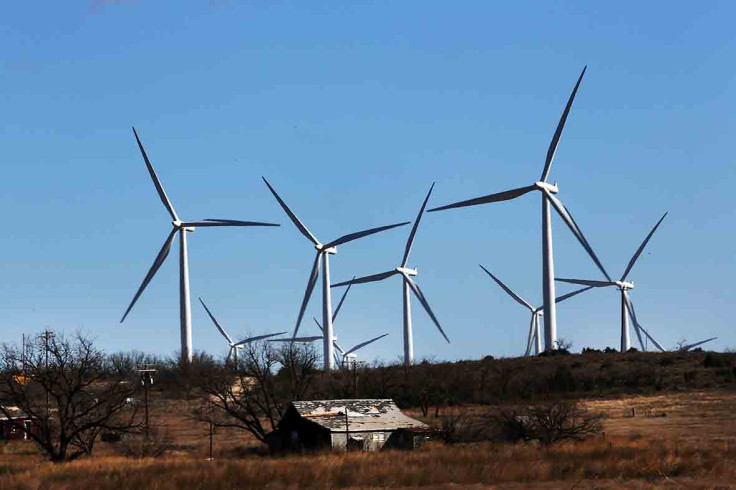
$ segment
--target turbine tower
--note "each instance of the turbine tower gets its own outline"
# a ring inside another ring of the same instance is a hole
[[[132,128],[139,148],[158,195],[172,219],[172,229],[158,254],[122,318],[121,323],[125,320],[131,310],[169,254],[173,242],[177,234],[179,235],[180,247],[180,319],[181,341],[181,357],[189,363],[192,358],[192,335],[188,256],[186,233],[195,231],[197,227],[269,226],[281,226],[277,224],[223,219],[207,219],[200,221],[185,222],[180,220],[161,183],[146,153],[135,129]]]
[[[236,367],[238,362],[238,349],[242,349],[244,345],[257,341],[284,334],[285,332],[280,332],[252,337],[236,342],[231,338],[219,323],[200,297],[199,300],[210,318],[217,329],[226,340],[230,347],[226,360],[226,364],[232,356]]]
[[[539,191],[542,195],[542,280],[544,304],[545,350],[551,350],[556,348],[557,333],[556,318],[554,272],[551,215],[550,205],[554,208],[596,264],[606,278],[610,278],[567,209],[554,195],[558,193],[558,186],[547,182],[559,141],[571,107],[587,67],[582,71],[569,98],[547,151],[544,168],[540,180],[531,185],[443,206],[427,210],[433,212],[442,210],[511,200],[533,191]]]
[[[421,290],[412,278],[418,275],[417,269],[406,268],[413,243],[415,238],[418,226],[434,186],[434,182],[428,192],[418,214],[408,238],[400,266],[392,270],[339,283],[331,287],[339,287],[348,285],[380,281],[395,275],[402,275],[403,319],[404,365],[412,365],[414,361],[413,340],[410,291],[414,293],[446,341],[450,343],[449,339],[445,333]]]
[[[326,244],[322,244],[306,227],[288,207],[265,178],[262,177],[266,185],[299,231],[313,243],[317,253],[310,274],[305,292],[297,319],[293,337],[296,338],[305,310],[318,278],[321,264],[323,270],[323,289],[322,314],[324,329],[324,370],[331,370],[333,366],[334,349],[332,340],[333,336],[332,313],[330,286],[329,255],[337,253],[337,246],[373,234],[408,224],[407,222],[378,227],[344,235]]]
[[[662,348],[636,321],[632,303],[627,292],[635,287],[633,282],[625,281],[627,277],[649,241],[667,215],[666,211],[646,237],[630,260],[620,280],[616,281],[606,281],[571,279],[556,279],[557,281],[574,284],[583,285],[594,287],[615,287],[621,292],[621,319],[620,352],[627,352],[631,347],[630,336],[628,324],[628,318],[631,317],[642,350],[646,350],[645,345],[641,336],[640,329],[661,350]]]
[[[541,351],[541,341],[539,321],[539,317],[543,315],[543,307],[541,306],[535,308],[513,291],[487,269],[481,265],[480,266],[502,289],[518,303],[527,308],[531,314],[531,318],[526,350],[524,356],[529,356],[532,348],[534,346],[535,355],[539,355]],[[586,291],[592,288],[592,286],[588,286],[555,298],[555,303],[559,303]]]

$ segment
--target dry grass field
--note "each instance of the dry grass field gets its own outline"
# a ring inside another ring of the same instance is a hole
[[[235,430],[219,430],[215,437],[215,461],[208,461],[208,426],[188,420],[183,402],[158,401],[153,412],[156,421],[175,443],[166,456],[156,459],[137,459],[120,456],[114,445],[101,443],[95,457],[63,465],[44,463],[30,444],[13,443],[0,447],[0,488],[103,489],[175,488],[200,489],[237,488],[354,488],[423,486],[430,488],[519,488],[525,486],[543,488],[736,488],[736,424],[732,421],[736,406],[736,393],[696,392],[655,396],[642,396],[585,402],[589,407],[606,415],[604,435],[584,442],[562,444],[547,448],[521,444],[431,445],[415,452],[326,454],[279,458],[264,457],[250,454],[244,448],[254,443],[252,439]]]

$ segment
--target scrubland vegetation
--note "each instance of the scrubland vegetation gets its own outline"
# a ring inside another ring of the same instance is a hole
[[[199,354],[190,366],[137,353],[103,355],[82,337],[57,341],[58,360],[46,363],[38,342],[33,355],[5,345],[0,383],[2,404],[16,403],[45,416],[45,386],[54,391],[43,441],[0,443],[0,488],[225,488],[238,487],[307,488],[470,485],[615,488],[664,486],[727,487],[736,482],[736,400],[735,353],[620,353],[588,352],[577,354],[440,363],[424,362],[410,368],[397,365],[377,365],[325,374],[318,370],[315,352],[307,347],[277,348],[258,343],[243,352],[237,365]],[[354,398],[394,398],[405,412],[445,431],[445,438],[415,452],[316,454],[284,457],[269,455],[262,441],[291,399]],[[143,393],[135,367],[142,362],[156,363],[157,372],[150,394],[150,428],[144,425],[142,405]],[[66,458],[58,457],[62,431],[67,439]],[[214,461],[209,460],[211,426]],[[63,422],[58,408],[66,409]]]
[[[134,459],[111,456],[86,459],[63,465],[40,465],[32,460],[4,462],[0,467],[3,474],[1,488],[43,488],[116,489],[165,488],[211,489],[222,488],[302,488],[434,486],[441,489],[450,483],[461,486],[481,484],[513,487],[523,484],[552,488],[565,487],[632,488],[671,487],[684,486],[695,488],[730,487],[736,476],[736,447],[727,443],[674,442],[658,439],[597,438],[589,441],[544,447],[524,445],[482,443],[474,445],[446,446],[434,445],[415,452],[400,452],[328,454],[275,458],[250,457],[240,458],[221,458],[211,461],[189,457],[166,457],[162,459]]]

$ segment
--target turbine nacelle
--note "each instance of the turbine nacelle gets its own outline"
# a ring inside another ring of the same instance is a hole
[[[411,269],[403,267],[398,267],[397,266],[396,271],[400,273],[408,276],[413,277],[418,275],[418,271],[415,269]]]
[[[176,220],[172,221],[172,224],[176,229],[181,230],[188,232],[194,232],[196,228],[191,226],[184,226],[184,222],[180,220]]]
[[[532,184],[540,190],[544,190],[545,189],[549,191],[549,192],[553,194],[557,194],[559,191],[556,181],[555,184],[551,184],[547,182],[540,181]]]
[[[337,252],[337,247],[333,247],[327,248],[322,244],[317,244],[316,243],[315,248],[318,252],[330,254],[336,254]]]
[[[627,290],[634,289],[634,284],[633,282],[619,281],[615,281],[615,283],[619,289],[623,290]]]

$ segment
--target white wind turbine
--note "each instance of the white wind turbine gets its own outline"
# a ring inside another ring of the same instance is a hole
[[[542,250],[542,267],[543,303],[545,334],[545,349],[550,350],[556,348],[557,333],[556,318],[554,272],[552,233],[550,204],[551,204],[608,280],[610,278],[569,212],[561,202],[554,196],[558,191],[558,187],[547,182],[559,141],[571,107],[587,67],[582,71],[569,98],[547,151],[544,168],[540,180],[531,185],[439,207],[427,211],[431,212],[454,208],[511,200],[533,191],[540,191],[542,195],[542,233],[543,237]]]
[[[207,219],[200,221],[183,222],[179,218],[162,185],[156,174],[152,165],[134,128],[133,129],[134,134],[145,163],[161,200],[172,218],[172,229],[139,288],[121,319],[122,323],[169,254],[172,244],[178,233],[180,241],[180,309],[181,341],[181,358],[191,362],[192,356],[192,341],[191,310],[187,245],[186,232],[192,232],[198,227],[265,226],[281,226],[277,224],[221,219]]]
[[[354,353],[358,350],[388,335],[387,333],[356,345],[347,351],[340,347],[337,341],[337,336],[333,335],[333,345],[336,350],[333,354],[333,358],[336,365],[340,367],[345,367],[348,362],[355,359]],[[313,336],[276,339],[269,341],[272,342],[305,343],[310,343],[324,338],[324,329],[318,320],[313,317],[314,321],[322,333],[322,336]],[[333,313],[332,318],[333,325],[349,291],[351,286],[348,286],[341,298],[336,309]]]
[[[392,270],[339,283],[331,287],[338,287],[348,285],[380,281],[396,275],[402,275],[403,321],[404,355],[404,364],[408,366],[414,363],[412,320],[411,312],[410,291],[414,293],[446,341],[450,343],[449,339],[442,328],[420,288],[411,278],[418,275],[417,269],[407,268],[409,256],[418,226],[434,186],[433,182],[421,207],[406,243],[404,254],[400,266]]]
[[[626,279],[631,270],[651,238],[668,213],[666,211],[646,237],[630,260],[620,280],[616,281],[604,281],[556,278],[557,281],[574,284],[583,285],[594,287],[615,287],[621,292],[621,327],[620,352],[627,352],[630,348],[630,335],[628,325],[628,319],[630,316],[642,350],[645,350],[645,345],[641,336],[640,329],[662,352],[664,350],[637,321],[632,303],[628,295],[628,291],[634,288],[633,282],[627,282]]]
[[[308,303],[318,278],[321,265],[323,269],[323,289],[322,314],[324,329],[324,364],[325,370],[332,370],[334,359],[332,313],[330,285],[329,255],[337,253],[337,246],[373,234],[408,224],[407,222],[378,227],[344,235],[326,244],[322,244],[306,227],[288,207],[265,178],[262,177],[267,186],[288,216],[300,232],[313,243],[317,251],[298,316],[293,336],[295,338]]]
[[[388,332],[372,339],[360,343],[345,351],[337,342],[337,337],[334,337],[333,343],[337,352],[334,353],[334,359],[337,365],[341,367],[350,367],[351,363],[355,363],[357,360],[354,353],[360,349],[376,341],[389,335]],[[323,333],[324,333],[324,330],[316,318],[312,318]]]
[[[526,350],[524,356],[529,356],[532,348],[534,346],[535,355],[539,355],[541,351],[541,339],[540,332],[539,317],[543,315],[543,307],[541,306],[535,308],[513,291],[487,269],[481,265],[479,266],[508,294],[518,303],[527,308],[531,314],[531,318],[528,337]],[[555,303],[559,303],[588,290],[593,286],[588,286],[555,298]]]
[[[226,364],[230,359],[232,357],[236,366],[238,361],[238,350],[243,348],[246,344],[276,336],[281,335],[288,332],[281,332],[251,337],[235,342],[227,333],[219,323],[200,297],[198,298],[210,318],[217,329],[228,343],[230,347],[226,360]]]

